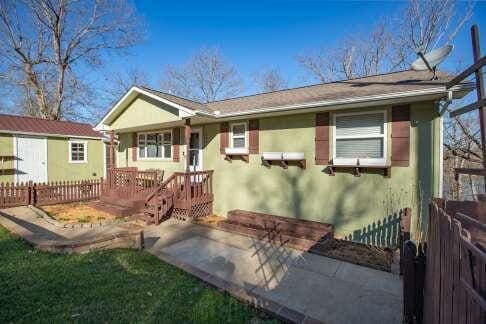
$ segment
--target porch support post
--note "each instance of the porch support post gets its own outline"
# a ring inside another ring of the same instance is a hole
[[[189,118],[185,120],[185,139],[184,137],[186,148],[186,172],[190,172],[190,159],[189,148],[190,144],[191,126],[191,122],[190,118]]]
[[[107,171],[107,178],[110,189],[112,186],[112,171],[116,164],[115,159],[115,132],[114,130],[110,130],[109,135],[109,162],[107,166],[108,170]]]
[[[185,120],[185,134],[186,156],[186,173],[184,178],[185,182],[185,198],[186,198],[185,202],[187,214],[187,218],[191,220],[192,212],[192,197],[191,179],[189,174],[190,170],[190,156],[189,151],[190,143],[191,127],[191,123],[190,118]]]
[[[111,130],[109,134],[109,140],[110,138],[109,147],[109,160],[110,158],[109,165],[109,169],[114,168],[115,166],[115,134],[114,130]]]

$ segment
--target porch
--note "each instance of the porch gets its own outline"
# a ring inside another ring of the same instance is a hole
[[[112,213],[118,216],[134,216],[143,220],[150,224],[158,224],[164,220],[173,217],[180,219],[190,219],[203,217],[211,214],[213,201],[212,178],[213,171],[179,172],[174,173],[164,180],[164,172],[160,170],[152,170],[142,171],[132,167],[130,168],[111,168],[108,172],[108,177],[102,188],[100,201],[93,203],[94,208]]]

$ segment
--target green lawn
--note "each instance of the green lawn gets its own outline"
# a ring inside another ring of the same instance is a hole
[[[263,314],[231,297],[208,286],[197,279],[147,253],[128,250],[117,250],[79,255],[59,255],[37,251],[21,240],[8,233],[4,228],[0,227],[0,323],[17,322],[115,322],[119,323],[184,322],[261,322],[270,321]]]

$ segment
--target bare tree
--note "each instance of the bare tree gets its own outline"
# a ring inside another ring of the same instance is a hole
[[[472,16],[475,3],[471,0],[468,1],[464,12],[460,12],[457,7],[458,1],[452,0],[444,0],[440,1],[430,0],[409,0],[408,5],[403,13],[400,13],[393,23],[400,28],[393,32],[392,51],[393,55],[392,59],[393,67],[404,68],[408,67],[411,62],[416,59],[416,52],[418,48],[426,52],[444,43],[451,43],[465,24]]]
[[[253,74],[253,78],[254,82],[258,88],[262,92],[269,92],[273,91],[280,90],[287,88],[288,84],[287,80],[282,76],[279,70],[275,69],[268,69]]]
[[[376,74],[387,68],[387,58],[389,57],[390,45],[390,34],[384,21],[379,21],[368,35],[349,35],[343,40],[335,50],[322,49],[317,52],[299,55],[297,59],[300,65],[306,69],[311,75],[321,82],[327,82],[339,79],[348,79]]]
[[[394,71],[398,69],[408,68],[410,63],[416,58],[416,51],[419,47],[425,52],[443,43],[450,43],[472,15],[474,6],[472,0],[468,3],[464,12],[460,12],[457,8],[457,1],[449,0],[438,1],[432,0],[410,0],[403,12],[399,12],[394,19],[379,21],[369,34],[361,35],[357,34],[347,36],[339,45],[337,50],[322,49],[319,51],[301,55],[297,58],[300,65],[312,76],[321,82],[327,82],[342,79],[347,79],[366,76]]]
[[[0,0],[0,55],[4,58],[0,63],[0,80],[14,86],[22,99],[20,103],[24,108],[25,113],[49,119],[73,117],[78,114],[91,102],[89,96],[95,94],[90,88],[86,73],[87,69],[100,66],[108,53],[113,52],[121,53],[138,42],[142,34],[140,20],[136,15],[132,6],[125,0],[88,0],[84,1],[62,0],[32,0],[18,1]]]
[[[117,101],[133,86],[148,86],[149,84],[150,76],[144,71],[139,68],[135,67],[125,71],[117,72],[106,75],[105,80],[106,85],[104,90],[107,103],[107,106],[111,106]]]
[[[202,48],[195,53],[184,65],[178,67],[172,66],[168,66],[165,71],[161,84],[163,90],[173,94],[202,102],[209,102],[236,96],[242,92],[243,88],[243,83],[235,67],[225,60],[216,48]]]

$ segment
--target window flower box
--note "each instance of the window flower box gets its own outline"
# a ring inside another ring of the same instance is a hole
[[[305,170],[306,166],[306,161],[303,152],[263,152],[262,157],[262,163],[268,167],[272,167],[271,166],[272,161],[278,161],[282,167],[282,168],[287,169],[289,164],[288,162],[296,162],[298,166]]]

